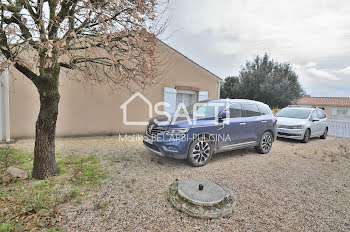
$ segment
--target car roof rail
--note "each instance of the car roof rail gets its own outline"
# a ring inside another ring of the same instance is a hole
[[[303,105],[289,105],[286,107],[300,108],[319,108],[317,106]]]

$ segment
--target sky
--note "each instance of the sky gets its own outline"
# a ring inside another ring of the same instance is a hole
[[[170,11],[172,15],[166,31],[160,37],[163,41],[220,77],[224,79],[228,76],[237,75],[241,67],[247,60],[251,60],[258,55],[263,55],[267,53],[276,61],[290,63],[297,74],[306,93],[316,97],[350,97],[350,0],[344,0],[197,0],[173,0]]]

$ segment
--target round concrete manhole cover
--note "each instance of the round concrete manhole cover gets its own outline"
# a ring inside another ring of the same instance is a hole
[[[189,179],[185,180],[176,180],[169,188],[169,200],[175,208],[191,216],[201,218],[216,218],[230,215],[233,211],[234,203],[234,199],[231,191],[228,189],[217,184],[213,183],[209,181],[198,179]]]
[[[180,180],[178,186],[178,192],[180,196],[197,205],[210,206],[217,204],[224,200],[225,195],[225,191],[223,188],[216,184],[208,181],[195,179],[189,179],[187,180]]]

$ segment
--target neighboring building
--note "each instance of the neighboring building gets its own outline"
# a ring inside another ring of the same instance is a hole
[[[105,135],[110,134],[143,132],[145,126],[127,126],[123,124],[123,110],[119,107],[134,94],[122,88],[116,93],[112,91],[108,85],[92,85],[68,79],[61,71],[60,86],[60,90],[61,100],[59,106],[59,113],[57,125],[57,136]],[[171,114],[175,112],[176,104],[183,103],[188,106],[200,100],[213,99],[219,98],[220,92],[220,86],[223,80],[164,43],[160,41],[158,49],[162,50],[160,60],[167,60],[171,63],[167,64],[167,68],[160,80],[156,85],[147,88],[141,93],[153,104],[164,101],[171,103],[171,107],[163,109]],[[9,71],[9,107],[2,103],[0,116],[9,113],[9,122],[11,138],[35,137],[35,124],[39,110],[39,96],[33,83],[14,68]],[[149,113],[148,106],[142,98],[137,97],[127,106],[128,121],[143,121],[149,119]],[[1,119],[7,117],[0,117],[0,126],[7,124]]]
[[[333,119],[339,119],[350,120],[350,97],[312,97],[309,95],[307,95],[303,98],[298,100],[297,104],[300,105],[304,105],[317,106],[322,108],[326,111],[328,118]]]

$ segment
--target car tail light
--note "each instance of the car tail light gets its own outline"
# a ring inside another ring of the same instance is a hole
[[[278,120],[279,119],[275,118],[274,125],[275,126],[277,124]]]

